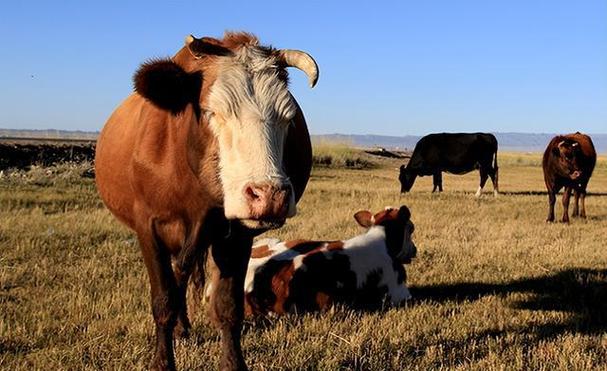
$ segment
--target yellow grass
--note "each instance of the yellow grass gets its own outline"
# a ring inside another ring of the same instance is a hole
[[[397,175],[398,161],[380,161],[381,167],[370,170],[316,168],[297,215],[283,229],[266,234],[282,238],[342,239],[362,232],[351,217],[355,211],[365,208],[377,211],[387,205],[408,204],[416,227],[417,259],[408,268],[409,285],[416,299],[405,307],[366,313],[337,308],[323,314],[293,315],[246,324],[244,339],[245,357],[252,370],[323,369],[399,370],[404,369],[607,369],[607,183],[606,160],[602,158],[589,186],[588,220],[573,219],[571,225],[545,224],[547,201],[538,154],[500,154],[500,189],[505,192],[496,199],[489,192],[477,201],[473,196],[478,184],[478,173],[461,176],[444,175],[444,193],[431,195],[431,177],[418,179],[411,193],[399,198]],[[0,370],[145,369],[152,353],[153,324],[150,312],[146,275],[134,237],[116,222],[99,202],[91,179],[73,183],[13,181],[0,180]],[[192,337],[175,345],[179,369],[216,369],[219,349],[217,335],[201,315],[196,317]]]

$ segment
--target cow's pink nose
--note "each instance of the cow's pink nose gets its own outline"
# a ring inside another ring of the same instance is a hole
[[[572,173],[571,174],[570,176],[572,180],[575,180],[580,177],[581,173],[582,172],[577,170]]]
[[[244,187],[243,191],[250,210],[251,219],[263,220],[266,219],[285,219],[287,215],[290,199],[291,191],[291,187],[287,185],[276,186],[276,185],[265,183],[259,184],[249,183]]]

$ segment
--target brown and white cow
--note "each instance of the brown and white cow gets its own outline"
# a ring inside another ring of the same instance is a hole
[[[186,287],[193,267],[200,264],[210,245],[212,278],[216,291],[211,301],[210,314],[221,334],[223,354],[220,365],[222,369],[246,369],[240,345],[244,298],[242,290],[253,237],[265,230],[278,227],[296,213],[295,205],[304,191],[311,169],[311,146],[307,127],[301,110],[289,91],[287,67],[295,67],[305,71],[313,88],[318,78],[318,68],[312,57],[301,51],[273,48],[260,45],[256,37],[245,33],[226,33],[222,39],[187,37],[185,46],[171,59],[154,60],[143,64],[134,77],[136,91],[117,108],[104,127],[98,140],[96,154],[96,180],[99,192],[108,209],[121,221],[136,232],[150,281],[153,315],[156,327],[156,349],[151,369],[174,369],[173,334],[186,335],[190,326],[186,311]]]
[[[553,138],[548,145],[543,156],[543,168],[545,183],[548,191],[549,203],[547,222],[553,222],[555,218],[554,211],[556,200],[556,195],[564,186],[564,191],[562,200],[563,208],[562,222],[569,222],[568,208],[572,189],[574,193],[575,201],[572,216],[586,218],[585,202],[586,188],[596,163],[596,152],[591,139],[588,135],[577,132],[573,134],[560,135]],[[581,198],[581,213],[578,205]]]
[[[406,274],[403,264],[410,263],[417,250],[412,238],[414,226],[410,219],[410,211],[405,205],[398,209],[388,208],[374,215],[368,211],[359,211],[354,216],[357,222],[368,229],[365,233],[344,241],[318,241],[298,240],[282,242],[272,239],[260,241],[253,248],[245,283],[245,312],[249,315],[262,315],[270,312],[280,314],[294,310],[301,311],[323,310],[334,303],[341,303],[356,308],[366,309],[377,308],[384,304],[398,305],[412,297],[405,284]]]

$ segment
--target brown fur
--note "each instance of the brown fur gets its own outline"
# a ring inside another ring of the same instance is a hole
[[[572,190],[575,197],[573,216],[586,217],[585,203],[586,189],[596,163],[596,153],[591,138],[587,135],[577,132],[576,133],[556,136],[550,141],[543,155],[543,172],[549,198],[549,205],[547,222],[554,222],[554,208],[556,201],[556,195],[564,186],[564,191],[562,200],[563,208],[562,222],[569,223],[569,216],[568,209]],[[577,173],[581,174],[573,180],[572,176]],[[579,199],[581,199],[581,214],[579,207]]]
[[[272,251],[270,250],[268,245],[261,245],[263,246],[258,246],[252,249],[251,258],[257,259],[269,256],[272,254]]]
[[[207,102],[210,88],[217,77],[216,55],[197,55],[184,46],[170,61],[146,64],[136,78],[137,92],[128,97],[113,113],[99,136],[96,154],[96,180],[99,192],[109,210],[137,234],[151,284],[153,314],[156,325],[156,351],[151,368],[156,369],[174,369],[173,331],[176,327],[184,335],[190,326],[187,320],[185,290],[190,274],[202,255],[212,246],[214,293],[210,310],[211,318],[221,333],[223,354],[221,365],[222,369],[246,369],[239,343],[243,309],[242,287],[253,236],[260,232],[246,229],[237,223],[227,221],[222,213],[223,195],[218,176],[218,145],[199,109]],[[311,168],[311,145],[303,113],[299,109],[287,137],[284,156],[285,170],[293,185],[296,201],[300,199],[308,180]],[[227,33],[223,40],[204,38],[209,43],[215,45],[217,54],[223,49],[234,50],[246,44],[259,43],[253,35],[241,33]],[[162,73],[171,72],[180,78],[186,90],[182,96],[173,97],[156,90],[170,83],[162,79],[150,78],[150,70]],[[191,77],[203,76],[195,98],[191,100]],[[199,264],[197,270],[203,274]]]

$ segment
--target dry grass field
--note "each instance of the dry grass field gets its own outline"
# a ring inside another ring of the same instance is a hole
[[[359,312],[337,307],[326,313],[287,316],[246,323],[243,343],[247,362],[253,370],[347,370],[462,369],[523,370],[532,369],[591,370],[607,368],[607,159],[601,158],[589,186],[588,220],[572,219],[571,225],[545,223],[547,204],[539,154],[500,154],[500,186],[503,194],[494,199],[489,190],[480,200],[474,199],[479,174],[444,177],[445,193],[431,194],[431,177],[418,179],[411,193],[399,198],[396,160],[380,160],[374,169],[316,168],[296,215],[283,229],[266,234],[282,238],[342,239],[362,232],[351,216],[359,209],[379,210],[387,205],[407,204],[412,212],[418,256],[408,268],[408,282],[415,299],[403,307],[374,312]],[[79,179],[77,167],[52,171],[36,168],[28,178],[0,178],[0,370],[122,370],[145,369],[152,354],[153,329],[146,274],[134,237],[103,208],[91,179]],[[219,350],[218,336],[199,313],[190,338],[175,345],[178,367],[183,370],[217,368]]]

